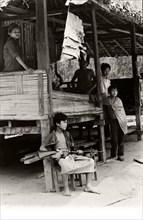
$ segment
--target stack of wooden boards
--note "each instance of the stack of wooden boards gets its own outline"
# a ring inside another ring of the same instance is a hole
[[[21,157],[21,162],[23,162],[25,164],[30,164],[38,161],[44,158],[45,157],[51,156],[51,155],[55,154],[55,151],[43,152],[39,153],[41,152],[37,151],[26,155],[22,158]]]

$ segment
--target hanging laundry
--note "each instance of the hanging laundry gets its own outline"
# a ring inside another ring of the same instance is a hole
[[[89,1],[87,0],[67,0],[65,4],[67,7],[69,4],[70,3],[77,5],[83,4]]]
[[[82,44],[84,43],[84,31],[82,21],[79,17],[70,12],[68,12],[65,29],[64,35],[64,39],[63,43],[62,48],[61,60],[59,61],[64,61],[68,59],[76,58],[78,59],[80,55],[80,48],[82,48]]]

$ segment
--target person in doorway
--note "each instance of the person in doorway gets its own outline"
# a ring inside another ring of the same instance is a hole
[[[107,97],[108,95],[108,89],[111,83],[109,78],[109,74],[111,70],[111,66],[107,63],[102,63],[101,66],[101,74],[102,72],[101,79],[101,93],[103,97]]]
[[[108,96],[108,87],[109,87],[111,83],[109,78],[109,74],[111,69],[111,66],[107,63],[102,63],[101,66],[101,83],[100,85],[102,98],[104,98]],[[97,92],[97,83],[95,83],[93,87],[90,89],[89,94],[89,98],[91,102],[95,104],[95,106],[98,106],[99,104],[99,98]],[[105,126],[104,124],[105,135],[106,141],[110,140],[110,129],[108,124],[107,121],[106,117],[105,116]]]
[[[20,32],[20,27],[15,23],[13,23],[8,26],[8,35],[10,36],[7,40],[4,46],[3,51],[4,66],[3,70],[4,72],[17,71],[24,69],[31,73],[33,72],[33,70],[27,66],[24,62],[21,57],[21,52],[19,44]]]
[[[101,66],[101,74],[102,72],[101,79],[101,93],[103,98],[108,96],[108,87],[109,87],[111,83],[109,78],[109,74],[111,69],[111,66],[107,63],[102,63]],[[96,80],[95,79],[95,84],[93,86],[89,91],[89,94],[93,94],[93,90],[97,91],[95,89],[97,86]]]
[[[109,86],[108,90],[109,96],[105,98],[104,97],[103,103],[104,107],[104,111],[110,125],[111,131],[111,146],[112,144],[111,153],[111,158],[116,158],[116,155],[118,160],[122,161],[125,159],[123,158],[124,152],[124,147],[123,143],[124,139],[124,134],[128,133],[127,132],[127,123],[125,111],[122,103],[121,99],[117,97],[118,91],[116,86],[112,85],[113,86]]]
[[[109,74],[111,70],[111,66],[107,63],[102,63],[101,66],[101,74],[102,72],[101,79],[101,93],[103,98],[108,96],[109,95],[108,93],[108,89],[111,83],[111,82],[109,78]],[[105,117],[105,124],[104,128],[106,141],[110,140],[110,129],[106,119]]]
[[[95,75],[92,69],[89,69],[87,68],[88,64],[87,60],[81,59],[80,58],[79,63],[80,68],[77,70],[76,71],[71,81],[72,87],[76,90],[73,91],[80,94],[88,94],[89,91],[93,85],[95,80]],[[77,79],[77,88],[75,89],[74,87],[74,83]]]
[[[52,144],[55,143],[54,148],[57,152],[53,157],[58,163],[59,164],[61,168],[61,172],[64,188],[64,196],[71,196],[68,184],[68,175],[71,174],[85,173],[86,175],[86,185],[84,189],[85,192],[97,193],[95,189],[91,186],[91,182],[94,171],[94,160],[90,158],[73,154],[70,154],[71,150],[73,149],[74,145],[72,137],[70,133],[66,131],[67,125],[67,117],[64,113],[59,112],[54,115],[53,121],[55,128],[50,135],[47,136],[43,142],[39,150],[39,152],[44,152],[48,150],[48,146],[52,143]],[[82,152],[83,151],[79,150],[78,149],[77,154],[81,154]]]

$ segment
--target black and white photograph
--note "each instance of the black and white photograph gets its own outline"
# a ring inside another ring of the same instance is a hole
[[[143,0],[0,0],[0,220],[54,220],[75,219],[84,220],[88,219],[103,220],[143,220],[143,98]]]

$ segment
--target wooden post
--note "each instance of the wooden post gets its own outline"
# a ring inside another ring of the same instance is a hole
[[[48,162],[48,158],[43,158],[44,173],[45,179],[45,184],[46,192],[51,192],[51,191],[53,187],[52,179],[51,172],[51,165],[49,161]]]
[[[4,145],[3,141],[4,143],[4,135],[2,134],[0,134],[0,165],[5,165],[5,156],[6,154]]]
[[[48,103],[48,109],[49,109],[47,121],[40,122],[45,125],[40,127],[44,127],[46,126],[48,127],[44,129],[47,129],[49,133],[50,127],[49,129],[51,122],[51,118],[53,110],[52,95],[52,78],[50,72],[50,63],[49,52],[48,33],[47,13],[47,1],[45,0],[36,0],[36,32],[37,48],[38,68],[43,69],[43,68],[46,69],[47,73],[47,83]],[[44,101],[43,82],[43,76],[41,73],[39,76],[39,96],[40,114],[43,115],[44,115]],[[42,136],[42,141],[45,137],[45,134],[48,134],[42,129],[41,128]]]
[[[2,41],[3,37],[2,24],[1,20],[0,23],[0,71],[2,71],[3,65],[3,39]]]
[[[92,23],[93,33],[93,37],[94,49],[93,47],[94,53],[94,61],[96,73],[97,79],[97,88],[98,96],[100,104],[100,108],[104,109],[103,108],[101,92],[101,78],[100,67],[99,58],[98,41],[97,29],[96,18],[96,13],[95,6],[93,6],[91,13],[92,11]],[[100,126],[99,124],[100,134],[100,151],[102,152],[101,155],[101,160],[104,161],[106,160],[106,155],[105,144],[104,127],[104,126],[102,123]],[[102,115],[104,114],[100,115],[100,120],[102,120],[104,119],[104,115]]]
[[[140,86],[138,70],[137,65],[137,61],[136,44],[135,27],[134,23],[132,23],[131,26],[131,32],[130,30],[131,36],[131,43],[132,59],[132,65],[133,73],[134,89],[135,103],[135,107],[136,123],[137,139],[138,141],[142,139],[141,138],[142,136],[140,131],[142,130],[141,119],[141,113],[140,96]]]

